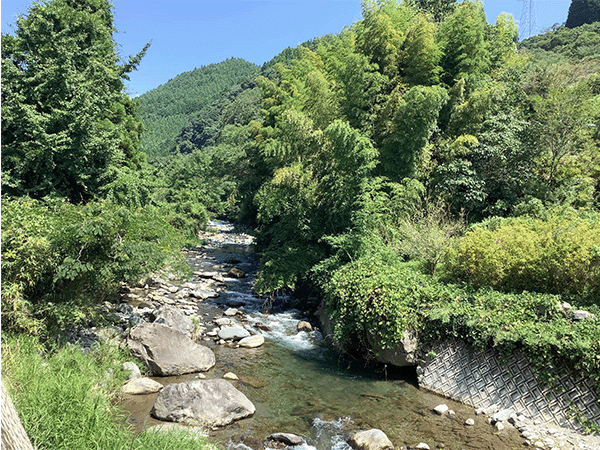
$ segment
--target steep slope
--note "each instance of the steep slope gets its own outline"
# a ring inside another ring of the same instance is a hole
[[[140,96],[141,117],[148,129],[142,139],[142,150],[152,158],[165,155],[174,147],[176,137],[189,122],[191,117],[246,80],[255,76],[261,71],[259,67],[242,59],[229,59],[220,63],[201,67],[189,72],[183,73],[159,87]]]

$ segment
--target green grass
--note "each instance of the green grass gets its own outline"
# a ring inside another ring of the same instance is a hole
[[[35,447],[39,450],[79,449],[136,450],[169,450],[206,449],[214,447],[185,430],[175,430],[167,432],[135,434],[124,426],[124,413],[118,409],[116,392],[125,379],[125,375],[120,368],[125,356],[114,347],[103,344],[93,351],[85,354],[78,348],[71,346],[62,347],[51,352],[46,352],[36,339],[25,335],[7,337],[2,335],[2,378],[11,396],[25,428]]]

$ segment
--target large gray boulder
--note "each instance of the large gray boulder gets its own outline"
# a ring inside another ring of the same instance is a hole
[[[215,357],[212,350],[193,341],[187,336],[179,331],[161,324],[153,323],[144,323],[131,329],[127,344],[133,355],[141,360],[147,367],[151,375],[158,376],[168,376],[209,370],[215,363]]]
[[[384,432],[378,429],[372,429],[364,431],[360,431],[351,436],[348,443],[356,450],[387,450],[395,448]]]
[[[162,305],[161,307],[154,311],[155,318],[154,323],[161,324],[180,331],[190,337],[192,336],[194,329],[194,322],[188,317],[177,307],[170,305]]]
[[[195,380],[166,386],[159,394],[151,412],[152,416],[160,420],[175,422],[182,422],[207,427],[224,426],[255,413],[255,408],[245,395],[224,379],[212,379],[210,380]]]
[[[398,367],[415,365],[418,361],[418,345],[419,343],[417,334],[412,330],[406,329],[400,342],[394,348],[384,348],[380,340],[377,336],[371,335],[367,336],[368,341],[376,356],[376,359],[380,362],[388,364],[392,364]]]

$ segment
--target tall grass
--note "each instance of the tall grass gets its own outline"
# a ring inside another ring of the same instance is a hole
[[[47,353],[35,338],[27,336],[2,337],[2,377],[29,436],[37,450],[87,450],[125,450],[168,450],[207,449],[211,445],[191,433],[180,431],[135,434],[124,426],[124,415],[116,405],[116,392],[126,376],[120,368],[124,358],[115,347],[103,345],[86,354],[76,347],[68,346]]]

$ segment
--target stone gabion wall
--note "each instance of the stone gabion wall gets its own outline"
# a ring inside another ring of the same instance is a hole
[[[573,407],[589,420],[600,426],[600,409],[592,383],[586,379],[575,379],[567,375],[559,379],[553,388],[542,386],[538,381],[531,368],[528,360],[523,355],[516,355],[502,363],[494,350],[475,351],[461,340],[449,340],[434,344],[431,349],[436,355],[423,366],[418,368],[418,378],[420,386],[441,395],[477,408],[487,408],[495,404],[501,409],[509,409],[534,419],[570,428],[578,428],[573,418]]]

